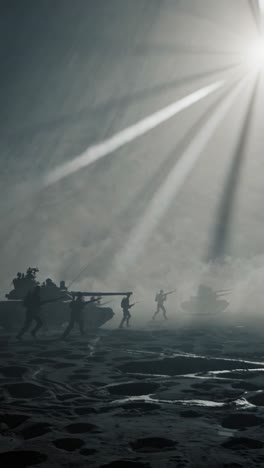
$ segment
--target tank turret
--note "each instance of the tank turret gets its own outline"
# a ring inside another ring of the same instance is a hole
[[[24,298],[29,291],[33,289],[36,285],[39,285],[39,282],[36,281],[36,273],[39,271],[38,268],[31,268],[29,267],[26,272],[25,274],[20,272],[18,272],[16,277],[14,278],[12,282],[14,286],[14,289],[9,292],[5,297],[9,300],[20,300]]]
[[[216,314],[224,311],[228,307],[229,303],[225,299],[221,299],[221,297],[229,293],[231,290],[215,291],[209,287],[204,285],[200,285],[197,292],[196,296],[192,296],[189,300],[182,303],[182,308],[185,312],[193,314],[201,315],[205,314]]]

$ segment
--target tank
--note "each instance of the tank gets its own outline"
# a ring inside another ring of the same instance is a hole
[[[218,314],[222,312],[227,308],[229,304],[226,300],[221,298],[226,295],[231,291],[229,290],[214,291],[211,287],[200,285],[197,292],[197,295],[190,298],[190,300],[183,302],[181,306],[184,312],[191,314],[200,315],[214,315]]]
[[[41,287],[41,300],[43,301],[41,309],[41,315],[47,329],[61,328],[65,323],[69,321],[70,313],[70,309],[69,304],[73,297],[79,293],[76,291],[68,291],[64,281],[61,281],[59,287],[49,278],[41,285],[37,279],[38,268],[28,268],[25,274],[19,272],[13,280],[13,284],[14,288],[6,295],[6,300],[0,302],[0,327],[7,331],[15,331],[21,327],[25,317],[25,309],[23,305],[23,300],[28,292],[38,285]],[[100,305],[100,300],[89,303],[85,308],[83,314],[87,330],[99,328],[113,318],[114,314],[113,310],[109,307],[104,307]],[[93,300],[96,297],[120,295],[124,295],[128,293],[116,292],[82,292],[83,295]]]

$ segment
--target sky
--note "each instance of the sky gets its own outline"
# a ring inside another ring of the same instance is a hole
[[[263,138],[262,73],[243,82],[249,71],[240,60],[257,34],[259,20],[257,2],[244,0],[144,0],[79,0],[75,2],[68,0],[2,0],[0,22],[0,130],[1,152],[0,247],[1,251],[0,290],[2,295],[10,289],[10,284],[17,271],[24,271],[29,266],[39,266],[41,281],[48,277],[69,282],[88,266],[74,285],[87,289],[133,289],[142,300],[151,298],[156,289],[178,289],[177,301],[188,297],[202,280],[220,289],[231,284],[235,291],[233,298],[235,307],[251,307],[253,296],[257,308],[261,306],[263,267]],[[175,114],[171,118],[95,161],[50,184],[45,182],[56,171],[98,145],[172,104],[215,83],[223,83],[219,89]],[[170,178],[171,202],[158,197],[167,190]],[[195,160],[186,173],[186,164],[192,150]],[[231,94],[242,82],[243,90],[231,99]],[[180,162],[185,178],[179,173]]]

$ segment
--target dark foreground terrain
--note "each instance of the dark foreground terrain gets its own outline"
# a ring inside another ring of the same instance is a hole
[[[83,339],[74,334],[67,342],[57,341],[53,335],[44,335],[36,341],[26,337],[23,342],[16,342],[14,338],[2,334],[0,353],[1,365],[0,371],[1,399],[0,428],[0,466],[25,467],[29,466],[52,467],[182,467],[219,467],[231,468],[264,466],[264,346],[261,331],[257,334],[246,327],[235,327],[231,329],[191,327],[172,330],[163,328],[159,324],[142,330],[102,330]]]

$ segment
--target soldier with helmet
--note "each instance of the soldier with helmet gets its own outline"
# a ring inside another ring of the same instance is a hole
[[[119,328],[123,328],[124,323],[126,323],[126,326],[129,327],[129,323],[131,316],[129,309],[133,307],[135,304],[136,303],[130,304],[129,302],[131,293],[126,293],[128,294],[124,297],[123,298],[121,302],[121,307],[123,311],[123,317],[119,326]]]
[[[162,288],[159,293],[156,294],[155,300],[157,304],[157,308],[153,318],[154,321],[158,313],[162,310],[164,319],[167,320],[168,320],[166,313],[166,310],[164,306],[164,302],[165,302],[167,298],[167,294],[165,293],[164,292]]]
[[[82,314],[84,307],[85,307],[89,304],[96,302],[96,298],[89,300],[91,301],[85,301],[84,296],[82,293],[78,293],[76,298],[73,297],[71,302],[70,303],[70,310],[71,310],[69,323],[62,336],[62,339],[65,339],[69,334],[77,321],[81,335],[85,335],[84,325],[83,314]]]
[[[23,304],[26,309],[26,316],[24,324],[17,336],[18,339],[21,339],[26,331],[28,331],[30,327],[35,320],[36,324],[31,333],[32,336],[35,337],[38,330],[42,327],[43,323],[39,315],[41,308],[40,289],[40,285],[36,285],[33,290],[28,291],[23,301]]]

